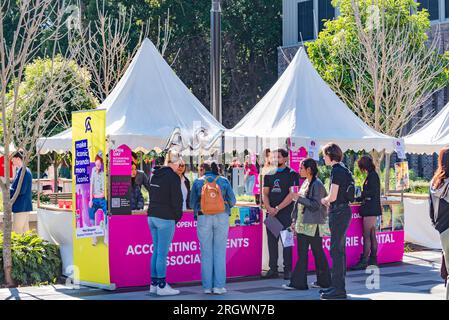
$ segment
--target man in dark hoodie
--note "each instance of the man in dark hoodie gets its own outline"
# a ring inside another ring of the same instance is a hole
[[[182,159],[179,155],[173,152],[168,152],[166,160],[166,165],[156,170],[151,177],[150,184],[148,215],[148,221],[153,241],[154,248],[151,263],[151,276],[152,280],[150,289],[150,293],[163,296],[179,294],[179,290],[172,289],[166,282],[166,261],[170,245],[173,238],[176,223],[181,219],[183,206],[183,197],[181,189],[181,181],[179,176],[176,172]]]
[[[440,150],[438,161],[438,167],[430,184],[430,218],[433,225],[440,235],[441,243],[444,255],[447,271],[449,274],[449,197],[449,147],[445,147]],[[446,300],[449,300],[449,284],[446,288]]]

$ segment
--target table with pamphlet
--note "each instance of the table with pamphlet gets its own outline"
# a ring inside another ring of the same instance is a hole
[[[110,281],[117,288],[124,287],[147,286],[150,282],[150,260],[153,249],[150,231],[148,225],[146,212],[135,212],[131,215],[122,215],[110,216],[108,224],[109,234],[109,263]],[[231,211],[227,253],[227,277],[260,276],[262,267],[262,216],[260,208],[245,204],[239,204]],[[186,211],[181,220],[177,223],[174,236],[167,260],[167,281],[173,283],[201,281],[200,249],[197,234],[197,225],[192,211]]]

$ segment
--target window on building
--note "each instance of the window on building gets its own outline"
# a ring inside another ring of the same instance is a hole
[[[445,0],[445,18],[449,18],[449,0]]]
[[[298,2],[298,41],[300,42],[314,39],[314,22],[313,15],[314,17],[313,6],[313,0]]]
[[[323,19],[326,20],[330,20],[334,18],[335,16],[335,9],[332,5],[331,0],[318,0],[318,23],[319,31],[321,31],[324,27],[324,23]]]
[[[418,9],[427,9],[429,13],[429,19],[432,20],[439,20],[439,0],[418,0],[419,4],[420,2],[420,7],[419,5]],[[448,1],[446,0],[446,4]]]

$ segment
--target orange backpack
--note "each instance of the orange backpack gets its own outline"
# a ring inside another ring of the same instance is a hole
[[[218,175],[211,183],[205,178],[203,186],[201,192],[201,212],[206,215],[211,215],[225,212],[225,204],[220,187],[217,183],[216,183],[219,177]]]

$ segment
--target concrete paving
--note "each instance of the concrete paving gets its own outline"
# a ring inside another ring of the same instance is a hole
[[[302,300],[312,300],[319,299],[318,289],[312,289],[305,291],[288,291],[281,288],[282,284],[288,283],[281,278],[277,279],[264,280],[256,278],[233,280],[227,284],[228,293],[224,295],[206,295],[199,284],[179,285],[173,286],[181,290],[181,294],[174,297],[157,297],[149,295],[148,288],[131,288],[108,291],[92,288],[82,287],[78,289],[72,289],[68,286],[62,285],[35,287],[27,287],[11,289],[0,289],[0,300],[167,300]],[[445,288],[439,273],[441,261],[441,252],[429,250],[409,253],[405,254],[403,263],[382,266],[378,269],[367,273],[363,271],[347,271],[347,288],[349,299],[356,300],[443,300],[445,296]],[[309,282],[313,282],[316,278],[312,273],[308,278]]]

